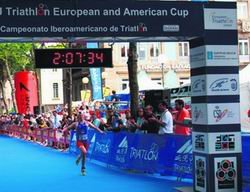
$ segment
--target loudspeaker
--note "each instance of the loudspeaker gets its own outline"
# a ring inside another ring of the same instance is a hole
[[[39,114],[44,113],[45,109],[44,111],[44,106],[41,106],[41,110],[40,112],[40,107],[38,106],[34,106],[33,109],[34,114],[38,115]]]
[[[153,110],[156,111],[158,110],[158,104],[162,101],[164,101],[168,103],[168,106],[170,106],[170,91],[168,90],[149,90],[144,92],[145,94],[145,106],[150,105],[154,106],[153,107]]]

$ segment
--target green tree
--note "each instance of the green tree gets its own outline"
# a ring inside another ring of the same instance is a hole
[[[22,70],[33,70],[34,68],[34,54],[33,50],[35,45],[30,43],[1,43],[0,46],[0,63],[2,70],[0,70],[0,75],[1,77],[0,82],[2,90],[4,90],[2,87],[7,80],[9,81],[11,88],[11,93],[13,104],[14,111],[17,112],[17,110],[15,100],[15,91],[12,79],[12,75],[16,72]],[[3,91],[2,95],[5,95]],[[8,109],[5,110],[8,111]]]

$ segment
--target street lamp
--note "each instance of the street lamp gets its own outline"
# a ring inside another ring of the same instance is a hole
[[[164,63],[166,60],[166,56],[164,54],[160,54],[158,57],[158,61],[161,65],[162,75],[162,85],[164,89]]]
[[[82,82],[84,85],[84,89],[87,89],[87,85],[89,82],[89,78],[88,77],[84,77],[83,79],[82,77]]]

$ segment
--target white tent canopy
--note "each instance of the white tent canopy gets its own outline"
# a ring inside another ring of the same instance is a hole
[[[164,88],[170,89],[173,88],[179,87],[180,85],[179,79],[175,71],[173,70],[169,70],[164,76]]]
[[[158,90],[163,89],[162,85],[160,85],[157,83],[151,80],[145,71],[139,71],[137,74],[138,81],[139,91],[152,90]],[[125,88],[127,89],[118,92],[118,94],[126,94],[130,92],[129,87]]]
[[[247,82],[249,82],[250,80],[250,75],[249,77],[250,71],[250,65],[247,65],[246,67],[242,69],[239,73],[239,80],[240,84]]]
[[[139,71],[137,74],[139,89],[139,91],[152,90],[156,90],[163,89],[162,85],[160,85],[157,83],[151,80],[145,71]]]
[[[250,107],[250,75],[249,77],[250,71],[250,65],[247,65],[246,67],[242,69],[239,73],[240,91],[240,106],[241,124],[241,130],[244,132],[250,132],[250,118],[248,117],[248,113],[247,113]]]

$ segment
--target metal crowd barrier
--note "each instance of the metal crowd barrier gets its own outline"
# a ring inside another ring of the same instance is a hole
[[[62,149],[67,149],[69,145],[69,140],[68,136],[60,134],[56,134],[59,132],[58,131],[57,129],[49,128],[33,128],[21,126],[6,124],[2,124],[0,130],[0,134],[3,134],[22,139],[29,140],[40,143],[44,143],[46,142],[48,146],[49,146]]]

